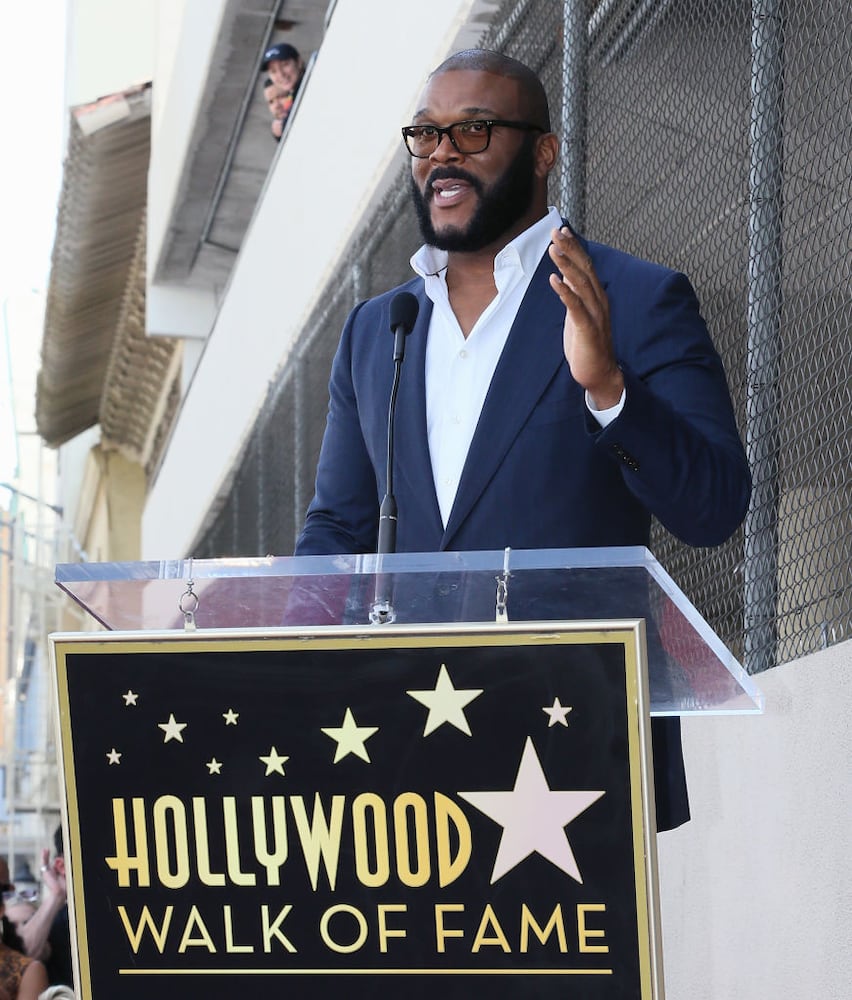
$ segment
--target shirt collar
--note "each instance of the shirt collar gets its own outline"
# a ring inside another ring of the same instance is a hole
[[[562,218],[557,209],[551,206],[545,216],[524,231],[502,249],[495,257],[495,272],[500,265],[505,266],[515,261],[519,263],[524,274],[529,277],[533,274],[551,241],[550,236],[552,229],[562,227]],[[437,275],[446,270],[448,262],[448,253],[425,243],[410,259],[411,268],[422,278]]]

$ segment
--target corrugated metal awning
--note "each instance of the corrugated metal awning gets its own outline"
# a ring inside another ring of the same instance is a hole
[[[106,373],[132,284],[138,283],[140,229],[144,228],[150,143],[150,84],[72,110],[71,130],[60,201],[47,300],[41,366],[37,384],[36,415],[38,431],[49,445],[57,446],[99,422]]]

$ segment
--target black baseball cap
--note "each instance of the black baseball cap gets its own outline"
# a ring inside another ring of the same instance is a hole
[[[297,61],[301,58],[298,50],[290,44],[286,43],[280,43],[268,49],[264,54],[262,63],[260,67],[261,71],[267,71],[270,61],[280,61],[284,62],[293,60]]]

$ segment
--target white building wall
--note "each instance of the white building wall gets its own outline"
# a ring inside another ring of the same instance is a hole
[[[765,715],[684,719],[685,752],[693,820],[683,827],[658,837],[667,997],[675,1000],[848,1000],[852,994],[852,728],[852,641],[760,674],[756,679],[766,697]]]
[[[156,43],[152,113],[151,161],[149,171],[147,255],[146,263],[149,279],[157,265],[185,164],[188,144],[191,138],[227,0],[157,0]]]
[[[393,0],[338,0],[309,82],[252,222],[148,501],[143,520],[142,558],[174,558],[186,554],[209,506],[255,420],[271,378],[284,361],[301,326],[352,237],[389,166],[405,155],[398,130],[411,114],[427,73],[446,55],[467,18],[473,0],[434,0],[413,32],[410,5]],[[151,212],[160,213],[153,200],[170,195],[158,186],[150,190]],[[155,251],[149,243],[149,261]]]

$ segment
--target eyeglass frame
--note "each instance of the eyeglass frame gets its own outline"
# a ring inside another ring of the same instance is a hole
[[[461,155],[477,155],[487,150],[490,145],[494,127],[507,127],[525,131],[536,131],[546,134],[547,130],[541,126],[528,122],[491,119],[466,119],[443,127],[432,124],[402,126],[401,133],[405,147],[410,156],[420,159],[425,159],[432,155],[440,146],[443,136],[447,136],[454,149]],[[461,125],[480,124],[486,126],[486,142],[482,149],[473,152],[460,149],[451,131]],[[430,152],[423,154],[414,153],[409,145],[409,139],[414,137],[409,135],[408,130],[414,128],[426,128],[433,129],[437,135],[435,146]]]

